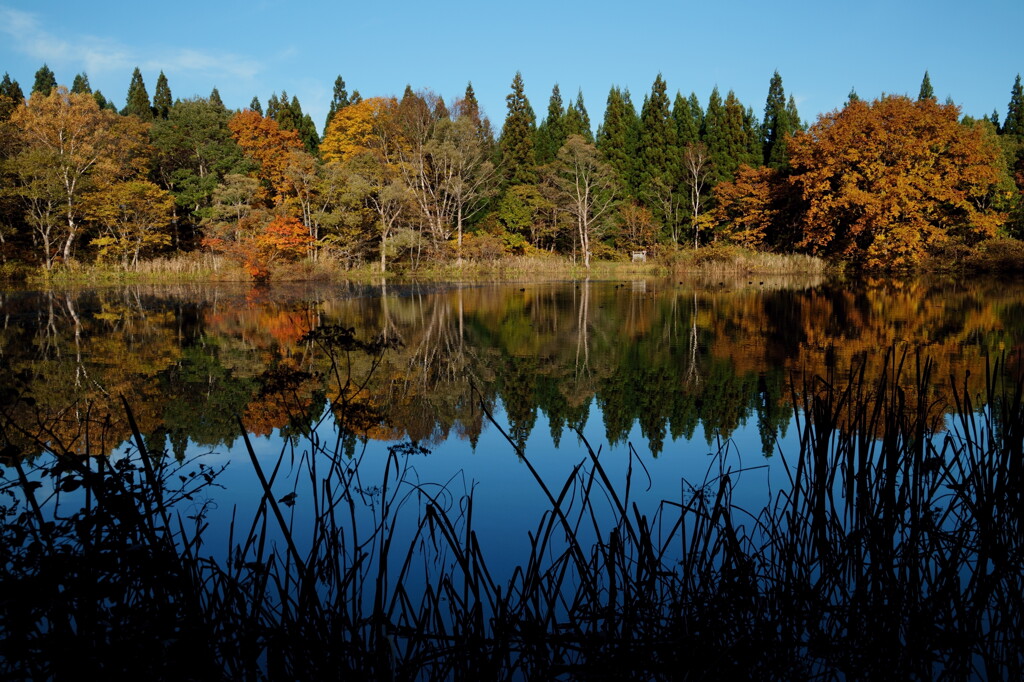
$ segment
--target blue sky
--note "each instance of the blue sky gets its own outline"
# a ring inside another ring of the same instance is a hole
[[[86,71],[92,85],[122,107],[133,68],[139,65],[151,96],[161,68],[176,98],[208,94],[215,85],[230,108],[244,107],[256,94],[264,104],[271,93],[287,90],[322,127],[337,74],[365,96],[401,94],[406,84],[434,90],[451,102],[471,80],[483,108],[499,130],[505,114],[505,98],[515,71],[522,71],[529,100],[542,118],[553,84],[558,83],[566,100],[581,88],[595,129],[600,121],[611,84],[629,88],[638,107],[657,73],[662,72],[671,93],[694,91],[705,105],[713,87],[734,91],[743,103],[762,113],[772,71],[777,69],[805,120],[841,106],[853,86],[863,99],[886,93],[916,94],[926,68],[940,100],[950,96],[970,114],[983,116],[996,108],[1003,118],[1015,75],[1024,72],[1024,2],[1017,0],[980,2],[869,0],[858,2],[790,0],[786,2],[715,1],[636,2],[529,0],[511,3],[476,1],[357,3],[348,2],[184,1],[166,3],[0,0],[0,66],[29,91],[38,67],[46,61],[62,84],[70,85],[76,72]]]

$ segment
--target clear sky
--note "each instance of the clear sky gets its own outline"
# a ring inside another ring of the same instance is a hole
[[[940,101],[949,96],[970,115],[1005,114],[1015,76],[1024,72],[1024,0],[898,0],[753,2],[749,0],[633,2],[557,0],[411,2],[407,0],[374,3],[188,0],[150,3],[120,0],[0,0],[0,72],[7,71],[29,92],[37,69],[47,62],[61,84],[70,85],[76,73],[86,71],[93,87],[122,108],[133,68],[139,65],[151,97],[160,71],[166,72],[174,98],[207,95],[215,85],[229,108],[244,108],[256,94],[264,104],[272,92],[294,94],[321,129],[337,74],[364,96],[401,95],[406,84],[434,90],[451,102],[471,80],[481,104],[498,131],[505,116],[505,98],[516,70],[523,72],[527,95],[540,120],[555,82],[567,101],[581,88],[595,129],[601,120],[610,85],[628,86],[638,107],[659,71],[667,81],[670,94],[695,92],[705,105],[713,87],[733,91],[761,116],[772,71],[779,70],[787,94],[794,94],[804,120],[841,106],[852,87],[865,100],[887,93],[916,95],[926,69]]]

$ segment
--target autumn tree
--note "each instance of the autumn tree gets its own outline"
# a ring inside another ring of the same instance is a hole
[[[98,253],[99,259],[120,260],[123,267],[137,268],[142,252],[150,252],[170,245],[171,239],[168,228],[172,218],[173,198],[168,192],[146,180],[130,180],[110,184],[90,194],[86,202],[84,213],[86,218],[98,225],[100,234],[90,242],[99,249]]]
[[[397,136],[394,119],[398,104],[395,98],[374,97],[366,99],[339,110],[331,120],[320,146],[321,157],[325,162],[338,161],[345,161],[376,147],[392,144]]]
[[[823,116],[807,133],[792,137],[790,150],[793,178],[807,207],[802,216],[802,238],[797,246],[815,253],[846,257],[870,267],[915,265],[933,248],[954,238],[969,243],[994,234],[1005,217],[989,207],[988,196],[998,180],[996,165],[998,150],[985,142],[978,128],[961,125],[957,106],[939,104],[930,98],[915,102],[905,97],[886,97],[871,103],[858,100],[849,102],[845,108]]]
[[[99,109],[94,98],[86,94],[71,94],[61,86],[46,96],[37,93],[11,116],[19,151],[17,160],[23,182],[38,188],[41,182],[49,187],[44,194],[60,196],[63,218],[62,251],[65,261],[71,258],[73,247],[82,227],[82,199],[90,191],[114,180],[127,179],[142,172],[147,162],[145,155],[145,127],[131,119],[120,119],[112,112]],[[48,263],[53,255],[46,253],[44,259]]]
[[[577,233],[585,267],[590,268],[591,243],[596,236],[602,219],[614,204],[616,183],[614,173],[608,164],[601,160],[599,152],[593,144],[587,142],[582,136],[575,135],[570,137],[559,151],[557,158],[557,182],[565,198],[569,210],[576,220]]]
[[[711,216],[718,232],[740,245],[754,249],[762,247],[779,232],[781,222],[785,216],[784,212],[787,184],[778,171],[767,167],[752,168],[743,164],[738,170],[733,181],[721,183],[715,187],[716,204]]]
[[[227,123],[234,139],[245,154],[259,165],[256,175],[262,184],[265,198],[275,205],[280,205],[288,197],[289,185],[285,172],[289,153],[305,148],[297,132],[293,130],[282,130],[274,120],[262,116],[250,110],[244,110],[235,114]]]
[[[12,114],[16,108],[24,103],[24,96],[21,88],[17,81],[11,79],[8,73],[5,73],[3,78],[0,82],[0,123],[9,120]]]

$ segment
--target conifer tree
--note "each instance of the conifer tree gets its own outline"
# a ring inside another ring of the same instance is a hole
[[[928,71],[926,70],[923,77],[918,96],[918,101],[922,101],[928,99],[935,99],[934,90],[931,83]]]
[[[268,99],[266,111],[264,115],[267,118],[277,121],[281,107],[281,102],[278,98],[275,91]]]
[[[84,72],[76,75],[73,81],[71,89],[71,94],[92,94],[92,90],[87,76]]]
[[[20,86],[17,81],[10,78],[9,74],[5,72],[4,76],[0,81],[0,121],[5,121],[9,119],[16,108],[24,102],[24,95]]]
[[[153,114],[149,96],[142,77],[140,69],[136,67],[133,72],[127,95],[125,108],[121,111],[122,115],[133,115],[142,120],[152,120]]]
[[[567,108],[562,120],[562,128],[565,140],[563,142],[573,135],[579,135],[589,142],[593,140],[588,138],[587,122],[574,103],[570,103]],[[592,139],[592,133],[588,136]]]
[[[794,96],[791,94],[788,99],[787,104],[787,114],[789,121],[788,121],[793,132],[806,129],[800,118]]]
[[[583,132],[577,133],[582,135],[589,143],[594,143],[594,136],[592,126],[588,112],[585,106],[582,90],[580,87],[575,103],[575,108],[580,120]]]
[[[100,90],[95,90],[92,94],[94,99],[101,110],[105,109],[117,113],[116,107],[112,101],[107,100]]]
[[[1003,133],[1000,125],[1000,120],[998,112],[996,109],[994,109],[988,119],[993,125],[996,132],[999,133]]]
[[[705,133],[704,137],[709,152],[712,168],[709,178],[709,184],[713,186],[720,182],[732,180],[735,171],[740,163],[749,162],[749,135],[744,123],[745,112],[732,90],[728,93],[724,103],[716,87],[713,91],[705,118]]]
[[[791,96],[787,102],[780,74],[775,71],[770,82],[762,127],[763,137],[761,163],[775,169],[781,169],[788,166],[787,137],[793,134],[799,127],[799,121],[791,118],[790,104],[795,112],[795,102]]]
[[[341,109],[348,106],[350,104],[345,82],[340,74],[338,75],[334,84],[332,100],[329,109],[324,126],[324,132],[326,135],[326,130],[335,114]]]
[[[535,156],[537,164],[545,164],[553,161],[558,150],[565,141],[566,136],[563,130],[563,119],[565,111],[558,83],[553,86],[546,117],[537,128],[535,139]]]
[[[678,153],[676,124],[671,115],[665,82],[659,72],[652,86],[651,94],[645,101],[641,114],[638,147],[638,156],[641,164],[640,177],[641,184],[648,184],[655,179],[660,179],[663,183],[674,185],[678,173],[677,162]]]
[[[617,175],[621,184],[629,195],[635,196],[635,183],[634,179],[635,153],[634,121],[636,114],[627,98],[618,87],[613,86],[609,93],[603,121],[597,132],[597,147]]]
[[[173,99],[167,78],[161,70],[156,85],[153,100],[154,115],[157,118],[166,120],[173,103]]]
[[[349,104],[352,105],[360,103],[363,99],[363,98],[358,90],[354,90],[350,98]]]
[[[263,109],[259,100],[258,96],[254,96],[249,105],[249,109],[263,116]]]
[[[517,72],[511,84],[512,90],[506,98],[508,111],[502,130],[499,145],[501,164],[506,185],[530,184],[536,181],[536,175],[533,142],[535,123],[535,115],[525,94],[521,72]]]
[[[1001,130],[1003,134],[1013,136],[1024,139],[1024,88],[1022,88],[1021,78],[1018,74],[1011,92],[1011,98],[1009,102],[1007,115],[1005,119]]]
[[[698,136],[703,142],[703,134],[705,113],[695,92],[691,91],[688,102],[690,113],[693,118],[693,123],[694,127],[698,132]]]
[[[479,105],[471,82],[468,82],[462,101],[460,115],[467,116],[479,125],[480,117]]]
[[[36,72],[33,86],[30,94],[39,93],[45,95],[49,95],[52,89],[57,87],[57,79],[46,63]]]
[[[220,95],[218,90],[215,86],[210,93],[209,100],[210,104],[214,105],[218,109],[222,111],[226,111],[226,108]]]
[[[678,90],[673,102],[672,117],[676,125],[677,139],[677,144],[680,150],[691,144],[695,143],[699,141],[699,129],[691,112],[688,100],[682,97],[681,93]]]

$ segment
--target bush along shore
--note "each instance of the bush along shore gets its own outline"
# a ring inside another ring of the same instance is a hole
[[[778,679],[1020,679],[1024,672],[1022,593],[1024,589],[1024,386],[1000,358],[982,378],[957,378],[949,413],[925,400],[931,366],[926,359],[889,354],[885,376],[870,384],[856,366],[842,390],[832,377],[807,377],[795,400],[799,448],[778,455],[789,482],[759,509],[739,508],[732,499],[738,475],[724,459],[715,476],[683,483],[681,497],[663,500],[654,514],[641,514],[630,480],[613,479],[582,437],[578,463],[564,480],[545,480],[533,467],[530,453],[509,442],[547,500],[509,579],[498,579],[473,525],[473,491],[417,481],[409,467],[420,446],[397,445],[379,462],[351,450],[355,425],[367,417],[345,355],[387,353],[386,343],[358,340],[351,329],[318,329],[310,339],[334,351],[339,390],[320,418],[334,435],[325,439],[320,428],[288,438],[276,464],[268,468],[240,430],[263,493],[252,518],[232,517],[230,548],[223,557],[210,555],[204,494],[216,495],[218,470],[199,459],[179,463],[148,447],[133,421],[134,444],[114,458],[62,451],[31,424],[3,423],[0,625],[0,677],[14,679],[144,676],[150,679]],[[384,470],[376,504],[364,505],[359,470]],[[282,490],[279,472],[295,466],[304,487]],[[314,510],[304,528],[291,511],[296,497]],[[18,443],[45,445],[46,454],[27,461]],[[910,376],[919,388],[911,399],[898,379]],[[980,409],[971,398],[984,391]]]

